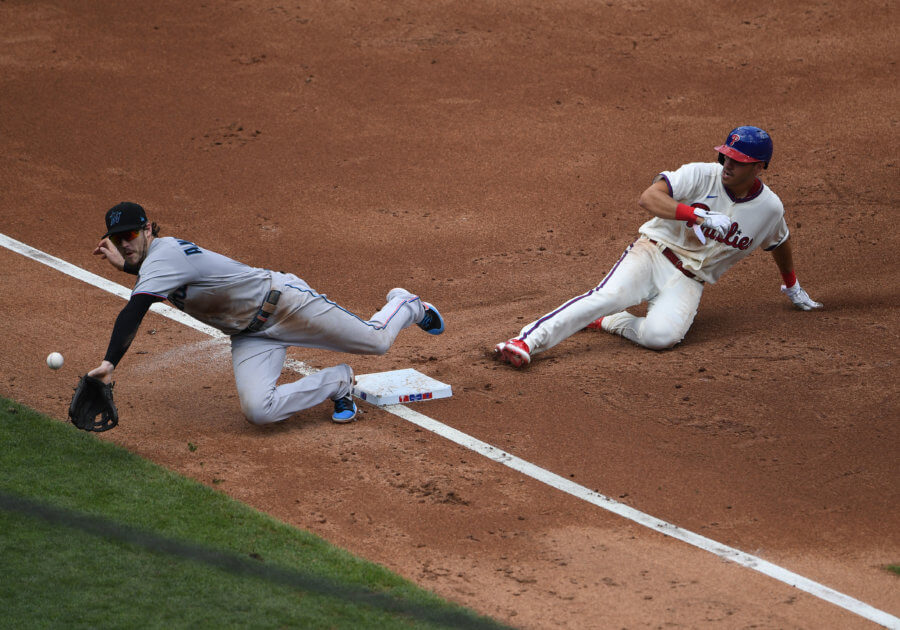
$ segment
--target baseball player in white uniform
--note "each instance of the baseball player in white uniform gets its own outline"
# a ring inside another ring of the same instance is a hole
[[[288,346],[319,348],[358,354],[386,354],[400,331],[414,323],[432,336],[444,332],[444,321],[437,309],[406,290],[397,287],[388,293],[386,305],[366,321],[334,303],[295,275],[251,267],[181,239],[159,236],[158,225],[149,223],[141,205],[125,202],[112,207],[106,214],[107,231],[93,253],[107,259],[116,268],[138,276],[129,301],[118,316],[104,360],[89,375],[110,383],[117,365],[129,347],[146,312],[154,302],[167,300],[188,314],[230,336],[235,379],[243,413],[254,425],[282,421],[297,412],[330,399],[334,402],[333,422],[351,422],[358,412],[350,393],[353,382],[353,371],[346,363],[328,368],[290,383],[278,385]]]
[[[659,174],[641,196],[638,205],[656,216],[639,227],[640,237],[628,247],[600,284],[522,328],[518,336],[495,346],[495,356],[518,368],[530,364],[532,356],[549,349],[585,327],[615,333],[645,347],[657,350],[673,347],[683,339],[694,320],[705,283],[715,283],[725,271],[759,247],[771,252],[783,279],[782,291],[802,310],[820,309],[823,305],[812,300],[797,281],[793,263],[790,236],[781,199],[758,178],[771,161],[773,145],[768,133],[758,127],[744,126],[731,130],[724,144],[714,148],[719,154],[718,163],[693,163]],[[624,309],[647,301],[647,316],[639,318]]]

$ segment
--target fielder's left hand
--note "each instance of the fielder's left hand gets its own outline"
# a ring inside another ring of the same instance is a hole
[[[106,384],[112,383],[113,374],[115,370],[115,366],[110,362],[106,360],[103,360],[100,365],[87,373],[87,376],[95,378]]]
[[[784,285],[781,286],[781,290],[792,302],[797,308],[806,311],[822,308],[823,304],[815,301],[810,298],[806,291],[801,288],[798,282],[789,288]]]

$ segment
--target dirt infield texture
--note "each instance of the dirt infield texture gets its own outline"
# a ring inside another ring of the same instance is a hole
[[[722,3],[709,1],[514,2],[1,1],[0,10],[0,232],[124,285],[132,280],[91,255],[107,208],[122,200],[138,201],[171,234],[257,266],[292,271],[350,310],[369,315],[393,286],[404,286],[440,306],[448,325],[443,337],[407,330],[385,357],[354,357],[294,349],[288,355],[320,368],[347,360],[359,374],[411,366],[453,385],[454,397],[415,407],[448,425],[654,516],[768,560],[895,615],[900,615],[900,582],[882,566],[900,561],[898,446],[898,173],[898,5],[887,1]],[[333,426],[324,405],[264,429],[243,420],[234,389],[228,345],[151,313],[116,374],[121,426],[101,436],[390,568],[448,598],[522,628],[708,627],[713,628],[865,628],[871,623],[820,599],[589,506],[369,405],[353,425]],[[796,312],[779,292],[780,277],[770,255],[759,251],[706,289],[695,324],[680,347],[657,354],[601,332],[581,332],[517,372],[490,359],[490,348],[539,315],[599,283],[646,218],[635,200],[656,173],[692,161],[714,161],[713,147],[740,123],[763,126],[774,138],[775,157],[764,179],[784,200],[801,284],[827,308],[813,313]],[[0,392],[63,420],[76,377],[100,361],[122,300],[0,247]],[[43,359],[53,349],[66,355],[64,369],[50,373]]]

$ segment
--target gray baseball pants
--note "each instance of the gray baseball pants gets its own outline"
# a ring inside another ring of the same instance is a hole
[[[306,282],[294,275],[273,272],[273,287],[282,291],[277,309],[263,329],[254,333],[242,333],[231,337],[234,374],[243,413],[251,423],[260,425],[281,421],[300,411],[330,399],[338,399],[349,394],[353,381],[353,372],[349,365],[341,364],[324,369],[289,383],[277,384],[283,368],[287,350],[290,346],[325,349],[356,354],[384,354],[390,348],[399,332],[424,318],[424,307],[420,298],[403,289],[394,289],[389,292],[386,305],[368,320],[364,320],[311,289]]]

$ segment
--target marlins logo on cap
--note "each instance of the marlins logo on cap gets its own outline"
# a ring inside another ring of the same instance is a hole
[[[109,209],[105,217],[107,230],[103,237],[104,239],[114,233],[125,232],[143,228],[147,222],[147,218],[144,209],[138,204],[130,202],[122,202]]]

